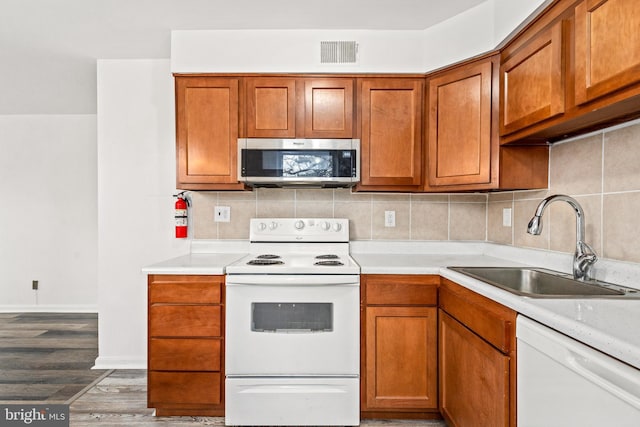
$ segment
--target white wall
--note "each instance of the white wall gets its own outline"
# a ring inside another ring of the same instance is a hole
[[[495,47],[495,41],[493,37],[493,4],[488,1],[432,27],[425,29],[423,33],[423,72],[434,70],[469,58],[491,50]]]
[[[171,71],[180,73],[197,72],[338,72],[405,72],[409,73],[422,71],[421,47],[422,31],[321,30],[208,30],[206,31],[172,31],[171,42]],[[359,45],[358,64],[320,64],[320,41],[356,41]]]
[[[0,192],[2,199],[0,210],[0,311],[97,311],[97,248],[96,115],[6,115],[0,117]],[[31,287],[32,280],[39,280],[39,291],[33,291]]]
[[[499,44],[522,23],[532,16],[531,15],[545,7],[553,1],[551,0],[489,0],[493,3],[494,15],[494,33],[495,45]]]
[[[100,60],[98,64],[98,222],[99,260],[98,264],[99,308],[99,356],[96,362],[96,368],[146,368],[147,313],[146,276],[140,272],[143,266],[189,252],[188,240],[175,240],[173,212],[175,185],[175,129],[173,81],[169,60]]]
[[[492,50],[534,12],[552,0],[488,0],[479,5],[447,20],[421,31],[345,30],[231,30],[171,31],[171,70],[178,73],[219,72],[350,72],[357,73],[372,72],[423,73],[443,67]],[[338,65],[320,64],[319,46],[321,40],[356,40],[359,45],[358,64],[342,64]]]

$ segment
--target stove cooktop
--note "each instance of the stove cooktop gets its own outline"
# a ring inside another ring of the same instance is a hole
[[[250,254],[227,267],[226,274],[330,274],[334,275],[349,274],[359,274],[361,268],[349,255],[349,220],[340,218],[255,218],[250,221]]]
[[[282,255],[270,255],[266,259],[263,254],[250,254],[228,266],[226,270],[227,274],[359,274],[360,269],[356,262],[346,253],[341,255],[335,254],[290,254],[282,253]]]

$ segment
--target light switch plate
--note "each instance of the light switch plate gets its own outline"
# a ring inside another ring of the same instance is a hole
[[[215,206],[214,211],[214,221],[217,222],[230,222],[230,207],[228,206]]]
[[[506,227],[511,227],[512,223],[512,209],[510,208],[503,208],[503,226]]]

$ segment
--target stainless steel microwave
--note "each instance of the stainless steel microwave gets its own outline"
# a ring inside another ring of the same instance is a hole
[[[348,187],[355,185],[360,180],[360,141],[356,139],[264,139],[247,138],[238,140],[238,179],[250,186],[263,187]]]

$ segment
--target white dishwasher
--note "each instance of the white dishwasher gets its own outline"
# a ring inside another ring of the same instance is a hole
[[[517,423],[519,427],[582,427],[597,426],[640,427],[640,371],[605,354],[521,315],[517,319]]]

